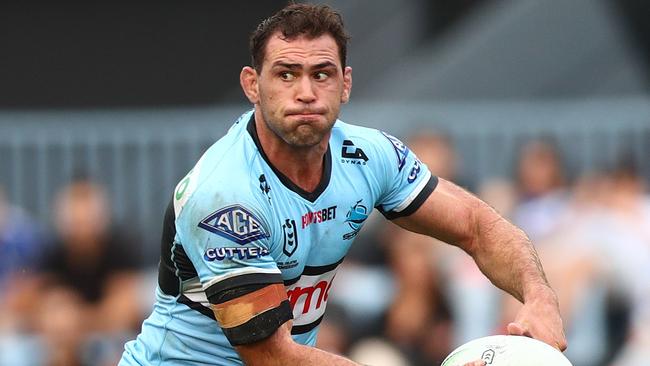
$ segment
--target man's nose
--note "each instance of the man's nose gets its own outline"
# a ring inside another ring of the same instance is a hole
[[[303,103],[311,103],[316,100],[316,96],[312,80],[308,77],[303,77],[300,81],[297,86],[298,90],[297,91],[297,100]]]

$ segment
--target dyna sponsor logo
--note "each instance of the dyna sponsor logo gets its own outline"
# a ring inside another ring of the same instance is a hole
[[[321,210],[305,213],[307,214],[302,215],[302,227],[303,229],[312,224],[321,223],[327,221],[332,220],[336,218],[336,210],[337,206],[330,206],[332,207],[325,208]]]
[[[344,140],[342,147],[341,154],[342,157],[341,160],[343,163],[360,165],[366,165],[367,161],[369,160],[367,156],[361,148],[357,148],[351,140]]]
[[[309,324],[319,319],[324,313],[329,293],[335,274],[335,270],[319,275],[301,275],[300,280],[287,288],[287,295],[293,311],[294,321],[294,325],[302,325]]]

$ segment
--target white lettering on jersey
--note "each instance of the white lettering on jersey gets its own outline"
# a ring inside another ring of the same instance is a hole
[[[293,314],[294,318],[293,325],[307,325],[312,323],[320,318],[324,314],[329,293],[335,274],[335,269],[320,275],[302,275],[297,282],[286,288],[288,298],[293,310]]]

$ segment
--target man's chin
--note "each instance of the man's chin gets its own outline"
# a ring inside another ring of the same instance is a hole
[[[309,147],[317,145],[320,143],[326,134],[322,128],[318,128],[311,124],[305,124],[299,126],[290,137],[289,139],[292,145],[298,147]]]
[[[316,146],[321,143],[325,135],[321,133],[315,133],[311,130],[309,133],[295,134],[284,140],[289,144],[294,147],[301,148],[308,148]]]
[[[321,139],[311,138],[294,138],[289,141],[287,141],[290,146],[297,148],[310,148],[318,145],[321,141]]]

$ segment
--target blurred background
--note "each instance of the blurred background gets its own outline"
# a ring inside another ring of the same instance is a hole
[[[405,140],[435,174],[450,179],[477,194],[529,233],[542,257],[550,282],[558,292],[569,343],[567,354],[575,366],[644,366],[650,356],[650,204],[647,187],[650,169],[650,4],[642,0],[335,0],[326,2],[340,11],[352,36],[348,53],[354,76],[353,101],[342,110],[341,120],[385,130]],[[0,366],[41,365],[112,365],[119,359],[124,341],[133,338],[151,309],[155,289],[162,216],[173,188],[200,156],[248,106],[237,81],[241,67],[249,63],[247,36],[260,21],[285,5],[285,1],[244,2],[13,2],[0,4]],[[429,238],[407,233],[374,215],[357,239],[333,287],[318,346],[373,365],[437,365],[455,347],[471,339],[503,332],[520,305],[488,283],[463,252]]]

